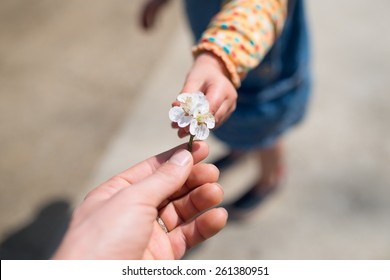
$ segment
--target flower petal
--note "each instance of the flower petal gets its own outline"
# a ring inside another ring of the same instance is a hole
[[[191,122],[193,119],[193,117],[191,116],[182,115],[184,116],[177,121],[179,127],[183,128],[188,126]]]
[[[194,119],[193,119],[190,124],[190,129],[189,131],[191,135],[196,135],[196,134],[198,127],[198,122]]]
[[[193,94],[189,93],[182,93],[178,95],[177,98],[178,101],[184,103],[188,97],[192,98]]]
[[[206,98],[204,101],[203,99],[202,105],[201,103],[198,107],[198,111],[199,110],[201,114],[205,114],[209,113],[209,104]]]
[[[173,122],[177,122],[184,116],[184,112],[182,108],[178,106],[173,106],[169,111],[169,119]]]
[[[207,128],[212,129],[215,127],[215,120],[214,116],[210,113],[209,112],[207,116],[204,121],[204,122],[207,126]]]
[[[209,135],[209,130],[205,124],[199,124],[196,120],[192,120],[190,126],[190,132],[191,134],[196,136],[197,139],[201,140],[205,140]]]
[[[196,92],[195,95],[196,97],[194,101],[195,104],[194,104],[197,108],[198,111],[202,114],[208,113],[209,111],[209,103],[205,95],[201,92]]]
[[[202,125],[198,125],[196,132],[196,134],[195,134],[197,138],[197,139],[202,140],[206,140],[209,135],[209,130],[205,124],[200,124]]]

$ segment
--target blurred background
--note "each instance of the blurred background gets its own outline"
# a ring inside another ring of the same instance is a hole
[[[0,259],[33,259],[48,258],[60,241],[71,211],[91,188],[133,164],[182,142],[171,128],[167,113],[181,87],[192,60],[190,52],[192,41],[180,0],[172,0],[152,31],[144,32],[139,26],[139,13],[144,0],[79,1],[39,0],[1,0],[0,8]],[[289,176],[280,190],[267,200],[249,221],[229,224],[221,233],[188,255],[187,259],[390,259],[390,33],[389,0],[332,1],[307,1],[307,10],[312,35],[314,88],[310,109],[305,122],[287,136]],[[234,199],[256,175],[251,158],[247,158],[221,177],[221,183],[225,188],[226,201]],[[211,146],[210,161],[225,152],[225,147],[212,138],[207,140]]]

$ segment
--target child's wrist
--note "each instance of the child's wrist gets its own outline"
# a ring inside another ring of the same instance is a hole
[[[229,79],[230,79],[230,74],[221,58],[216,55],[212,52],[208,51],[204,51],[200,53],[199,53],[196,58],[196,62],[202,63],[206,63],[209,65],[214,66],[225,76]]]

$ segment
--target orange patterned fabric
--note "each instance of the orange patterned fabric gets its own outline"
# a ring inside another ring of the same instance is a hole
[[[258,65],[271,47],[282,29],[287,15],[287,0],[231,0],[224,3],[220,12],[213,18],[206,31],[204,32],[200,41],[193,49],[193,53],[195,57],[200,53],[205,51],[209,51],[221,58],[230,74],[230,78],[235,87],[239,87],[242,79],[248,74],[246,73]]]

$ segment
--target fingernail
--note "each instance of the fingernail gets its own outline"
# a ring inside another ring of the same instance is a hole
[[[169,160],[169,162],[179,166],[185,166],[190,162],[192,155],[186,150],[179,150],[178,152],[177,150]]]

